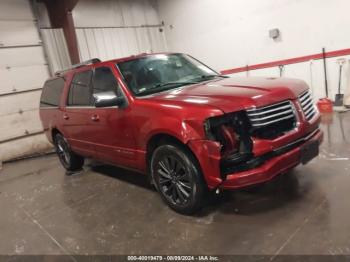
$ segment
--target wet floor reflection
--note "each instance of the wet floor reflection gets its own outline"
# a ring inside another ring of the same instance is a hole
[[[249,187],[244,189],[232,191],[221,191],[218,195],[214,192],[209,193],[206,200],[205,208],[198,214],[196,216],[201,217],[205,216],[212,212],[232,213],[246,215],[252,215],[256,213],[264,212],[278,208],[289,202],[297,200],[300,195],[299,179],[295,172],[291,171],[286,174],[281,175],[266,183]],[[147,179],[144,175],[135,172],[123,170],[116,167],[105,165],[100,165],[91,167],[94,172],[125,182],[130,185],[141,187],[152,192],[157,192],[149,183]],[[305,187],[305,183],[303,186],[303,194],[309,189]]]
[[[334,143],[343,143],[343,142],[347,144],[349,143],[350,129],[350,120],[349,113],[344,112],[342,113],[326,114],[322,114],[321,123],[321,127],[324,132],[325,136],[325,142],[327,145],[331,145]]]

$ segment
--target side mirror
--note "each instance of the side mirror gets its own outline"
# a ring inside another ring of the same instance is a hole
[[[93,95],[93,96],[95,100],[95,107],[104,107],[119,106],[123,104],[125,100],[124,99],[123,97],[117,97],[117,96],[113,91],[110,91],[106,92],[102,92],[94,94]]]

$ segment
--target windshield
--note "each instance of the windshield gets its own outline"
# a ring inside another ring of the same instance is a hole
[[[186,85],[198,83],[212,78],[219,77],[217,73],[203,64],[188,55],[180,54],[158,54],[120,63],[118,63],[118,67],[124,78],[129,88],[135,96],[143,96]]]

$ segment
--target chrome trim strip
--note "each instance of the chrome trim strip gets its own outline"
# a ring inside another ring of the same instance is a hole
[[[306,116],[307,119],[310,119],[317,113],[313,110],[309,112]]]
[[[300,138],[296,140],[291,143],[278,148],[273,151],[277,151],[290,146],[294,144],[296,144],[300,142],[304,141],[304,142],[308,140],[312,137],[321,130],[318,128],[316,129],[311,133],[305,137]]]
[[[292,102],[288,100],[286,101],[285,101],[270,105],[259,108],[247,110],[247,114],[251,123],[252,127],[262,127],[278,122],[288,119],[292,119],[293,118],[296,122],[296,114],[295,109]],[[273,119],[277,117],[279,117],[277,119]],[[273,107],[272,109],[270,108]]]
[[[302,102],[301,103],[302,106],[304,106],[310,103],[312,103],[312,99],[310,98],[307,99]]]
[[[264,117],[260,118],[250,119],[252,121],[262,121],[266,119],[268,119],[282,115],[285,115],[291,113],[293,114],[293,110],[291,108],[287,110],[279,113],[274,114]]]
[[[260,115],[265,114],[276,111],[284,109],[290,108],[290,105],[286,105],[286,106],[279,107],[274,109],[267,110],[262,112],[256,113],[246,113],[250,116]],[[253,111],[257,111],[260,109],[257,109]]]
[[[303,112],[304,116],[307,121],[309,121],[313,118],[316,113],[315,105],[312,98],[311,94],[309,90],[306,91],[297,97],[299,98],[298,99]]]
[[[99,109],[114,108],[120,108],[117,106],[103,107],[87,106],[66,106],[66,109]]]
[[[310,99],[311,99],[311,98],[310,94],[307,94],[303,96],[300,96],[300,101],[304,102],[305,100]]]
[[[305,112],[309,110],[311,108],[313,108],[313,104],[311,103],[308,104],[303,107],[303,109]]]
[[[93,106],[66,106],[67,109],[71,109],[69,108],[74,109],[86,109],[97,108]]]
[[[290,115],[285,117],[284,117],[271,121],[264,123],[256,124],[252,124],[253,127],[260,126],[265,126],[276,122],[280,122],[279,121],[291,118],[294,118],[294,115]]]
[[[251,111],[262,110],[275,106],[277,106],[284,103],[290,103],[290,101],[288,100],[286,101],[284,101],[270,105],[265,106],[261,107],[254,107],[250,109],[245,110],[248,112]]]
[[[309,93],[309,89],[305,91],[299,95],[299,97],[303,96]]]
[[[44,110],[51,109],[59,109],[59,107],[39,107],[39,110],[43,110],[44,108]]]
[[[312,107],[308,107],[305,111],[304,109],[304,114],[306,115],[313,111],[314,109],[312,105],[310,106]]]

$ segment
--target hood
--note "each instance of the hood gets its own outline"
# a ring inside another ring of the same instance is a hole
[[[307,84],[303,81],[294,79],[282,78],[269,78],[253,77],[239,78],[233,77],[231,78],[221,79],[203,83],[187,86],[164,92],[148,97],[149,99],[184,102],[187,103],[213,106],[220,109],[225,112],[230,112],[273,104],[282,101],[295,99],[304,91],[308,89]]]

